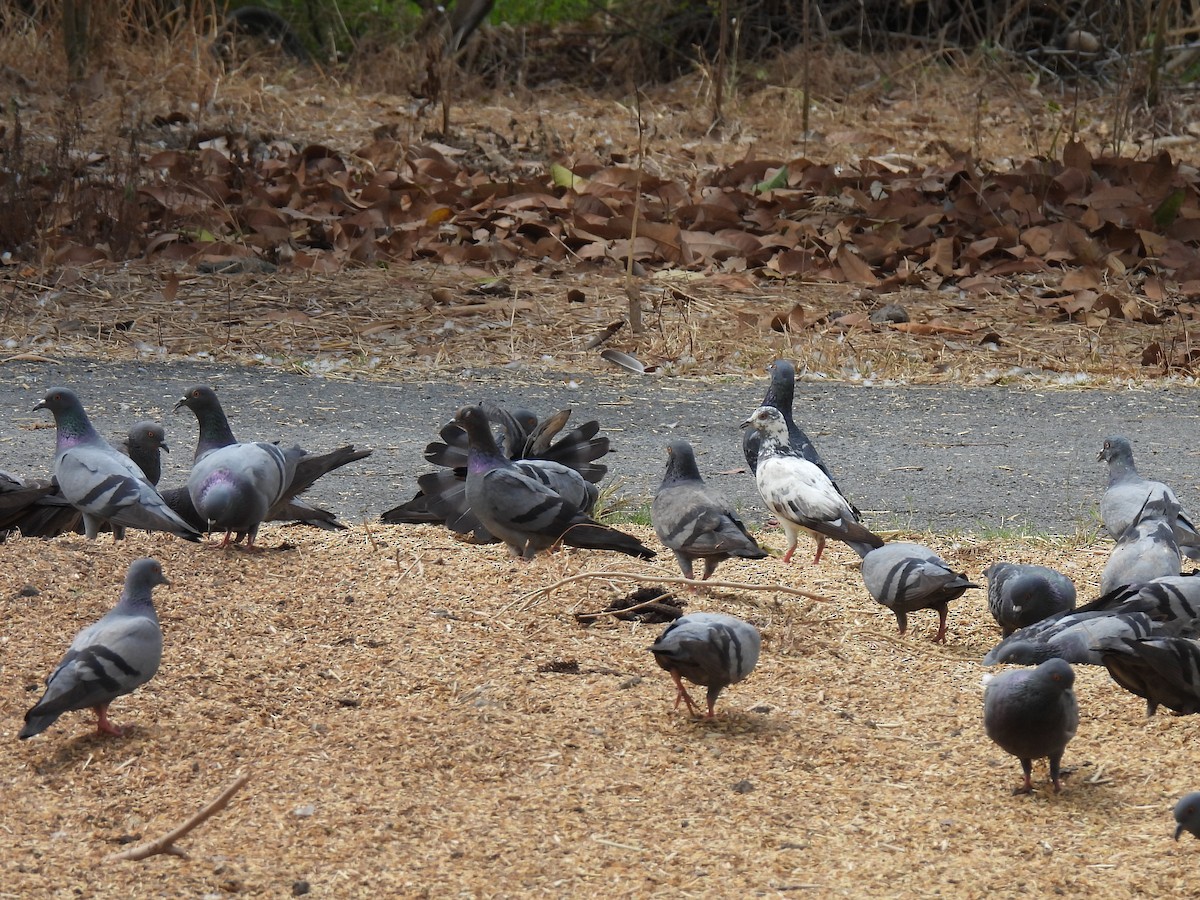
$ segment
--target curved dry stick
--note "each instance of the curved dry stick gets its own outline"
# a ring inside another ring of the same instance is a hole
[[[759,585],[733,582],[689,579],[677,576],[657,576],[628,572],[602,571],[581,573],[564,578],[550,585],[537,589],[519,597],[503,609],[501,613],[541,594],[547,594],[560,587],[579,580],[605,578],[630,580],[664,584],[677,584],[700,587],[714,587],[738,590],[782,592],[821,602],[833,602],[831,598],[783,585]]]
[[[243,774],[221,793],[216,799],[199,811],[185,822],[164,836],[106,857],[105,862],[120,860],[141,860],[157,854],[168,853],[181,856],[187,855],[173,846],[175,842],[193,830],[209,818],[226,807],[235,793],[248,782],[250,774]]]

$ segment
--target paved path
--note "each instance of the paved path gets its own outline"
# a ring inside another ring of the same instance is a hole
[[[190,364],[100,364],[78,359],[55,364],[9,363],[0,368],[0,467],[21,474],[47,474],[54,448],[48,413],[29,411],[49,386],[62,384],[75,388],[102,434],[118,434],[139,417],[163,421],[173,450],[165,468],[164,485],[183,482],[195,439],[195,422],[189,412],[171,413],[175,401],[194,383],[210,383],[217,389],[239,437],[291,441],[319,451],[347,442],[375,448],[375,456],[319,483],[310,496],[352,522],[374,517],[414,493],[416,475],[427,469],[421,450],[459,406],[482,398],[518,402],[540,413],[573,405],[577,421],[597,417],[613,443],[609,476],[624,479],[623,494],[633,499],[651,497],[663,467],[665,442],[680,436],[696,445],[701,469],[755,523],[766,517],[749,474],[718,474],[744,467],[737,425],[756,407],[766,389],[765,379],[703,382],[681,379],[544,375],[522,371],[466,372],[456,381],[395,383],[333,381],[260,369]],[[1009,388],[879,388],[798,384],[795,416],[812,437],[844,488],[872,526],[979,532],[1013,529],[1062,534],[1095,527],[1105,468],[1095,460],[1104,436],[1115,432],[1130,436],[1142,474],[1170,482],[1190,509],[1200,512],[1200,394],[1187,389],[1102,390],[1025,390]]]

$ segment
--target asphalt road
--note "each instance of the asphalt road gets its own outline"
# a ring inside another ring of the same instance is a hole
[[[524,405],[540,413],[573,406],[575,422],[597,417],[614,448],[605,461],[628,499],[648,501],[662,473],[665,442],[682,437],[695,445],[702,473],[740,508],[749,523],[766,517],[751,476],[743,471],[738,424],[757,406],[766,389],[766,379],[703,381],[615,375],[601,377],[515,371],[463,372],[458,379],[433,382],[349,382],[287,374],[273,370],[184,363],[140,364],[70,360],[55,364],[12,362],[0,367],[0,467],[19,475],[48,475],[55,443],[48,413],[29,411],[47,388],[62,384],[76,389],[100,432],[115,438],[141,417],[163,421],[172,451],[164,469],[164,486],[184,482],[195,439],[195,421],[189,411],[171,412],[175,401],[192,385],[206,382],[216,388],[239,438],[293,441],[318,452],[348,442],[375,448],[374,456],[323,479],[308,496],[352,523],[373,518],[415,492],[415,476],[428,469],[421,451],[459,406],[485,398]],[[1106,468],[1095,459],[1105,435],[1124,434],[1132,440],[1141,473],[1171,483],[1188,508],[1200,511],[1200,461],[1197,393],[1183,388],[1088,390],[989,388],[874,388],[832,384],[797,384],[795,414],[871,527],[985,533],[1012,529],[1066,535],[1095,527]]]

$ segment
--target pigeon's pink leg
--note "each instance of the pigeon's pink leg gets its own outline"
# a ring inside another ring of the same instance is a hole
[[[690,697],[683,684],[680,675],[676,672],[672,670],[671,675],[677,687],[677,695],[674,706],[677,710],[681,701],[685,702],[690,712],[694,716],[699,716],[700,712]]]
[[[107,716],[108,704],[103,704],[94,708],[97,716],[97,733],[108,734],[120,737],[124,735],[124,730],[121,728],[112,724]]]
[[[946,644],[946,639],[947,623],[948,607],[944,606],[937,610],[939,617],[939,629],[933,640],[934,643],[939,643]]]
[[[825,544],[825,540],[824,536],[819,536],[817,539],[817,548],[813,563],[814,566],[819,563]]]

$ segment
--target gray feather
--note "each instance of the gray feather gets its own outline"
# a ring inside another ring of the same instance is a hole
[[[988,580],[988,607],[1005,637],[1018,629],[1074,608],[1076,600],[1076,588],[1068,577],[1048,567],[1005,562],[997,562],[988,567],[984,573]]]
[[[994,677],[986,686],[984,698],[984,724],[987,735],[1006,752],[1020,759],[1024,775],[1024,784],[1017,792],[1030,792],[1032,759],[1049,758],[1051,780],[1056,791],[1060,788],[1060,762],[1066,747],[1077,731],[1079,720],[1078,706],[1073,690],[1075,675],[1070,665],[1059,659],[1052,659],[1031,670],[1011,670]]]
[[[907,613],[925,609],[934,609],[939,615],[939,629],[933,641],[945,642],[948,603],[959,597],[968,589],[977,588],[963,573],[955,572],[929,548],[914,543],[894,542],[872,550],[863,557],[861,571],[864,583],[874,600],[894,611],[901,635],[907,630]]]
[[[677,684],[676,708],[682,699],[694,710],[694,706],[678,679],[682,678],[707,688],[708,715],[712,716],[716,700],[724,688],[745,679],[757,664],[761,647],[761,635],[752,624],[733,616],[717,613],[693,613],[679,618],[669,626],[649,649],[659,666],[671,673]]]

